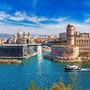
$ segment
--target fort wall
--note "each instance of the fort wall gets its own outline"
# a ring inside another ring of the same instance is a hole
[[[38,45],[24,44],[6,44],[4,45],[0,45],[0,58],[26,58],[33,55],[33,54],[38,53],[39,53],[38,49]]]
[[[52,46],[51,53],[51,55],[56,56],[69,57],[73,57],[74,58],[78,56],[79,56],[79,47],[74,47],[76,46],[71,47],[69,46],[61,46],[63,47],[57,46]]]

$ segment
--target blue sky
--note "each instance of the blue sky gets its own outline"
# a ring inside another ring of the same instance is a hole
[[[57,35],[62,32],[65,32],[66,28],[66,26],[70,23],[74,24],[75,27],[77,31],[84,32],[90,32],[90,0],[11,0],[0,0],[0,32],[3,33],[8,33],[12,34],[14,33],[16,34],[19,29],[23,32],[24,31],[29,31],[34,34],[40,34]]]

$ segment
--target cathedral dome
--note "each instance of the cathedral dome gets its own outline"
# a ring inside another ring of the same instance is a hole
[[[68,27],[74,27],[74,25],[72,24],[68,24],[67,28]]]
[[[23,36],[26,36],[26,32],[25,33],[24,31]]]
[[[17,35],[14,35],[14,37],[17,37]]]
[[[19,30],[17,34],[17,36],[21,36],[22,34],[20,30]]]
[[[30,32],[28,32],[28,36],[30,36]]]

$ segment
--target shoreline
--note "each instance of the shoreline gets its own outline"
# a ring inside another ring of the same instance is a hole
[[[65,62],[69,63],[70,61],[70,63],[77,62],[90,62],[90,57],[74,57],[76,58],[72,57],[63,57],[57,56],[53,56],[50,54],[46,55],[45,54],[43,58],[52,60],[52,61],[56,62],[60,62],[65,63]]]
[[[23,63],[22,60],[13,59],[11,60],[0,60],[0,64],[19,64]]]
[[[35,53],[24,57],[0,57],[0,64],[22,64],[23,62],[23,61],[19,59],[25,59],[29,58],[38,54],[39,53]],[[9,59],[10,59],[10,60],[9,61]]]
[[[25,59],[29,58],[38,54],[40,52],[35,53],[30,55],[29,55],[22,57],[2,57],[4,56],[0,57],[0,59]]]

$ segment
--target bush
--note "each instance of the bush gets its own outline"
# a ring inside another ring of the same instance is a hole
[[[69,84],[66,86],[63,82],[61,78],[60,81],[60,82],[56,84],[55,82],[54,84],[51,88],[50,90],[72,90],[72,86],[73,85]]]
[[[67,86],[63,83],[62,79],[62,77],[58,83],[54,83],[50,89],[48,88],[43,88],[35,86],[34,81],[32,81],[31,86],[27,89],[30,90],[73,90],[72,87],[74,87],[70,84],[67,85]],[[76,89],[74,90],[83,90],[80,88]]]

